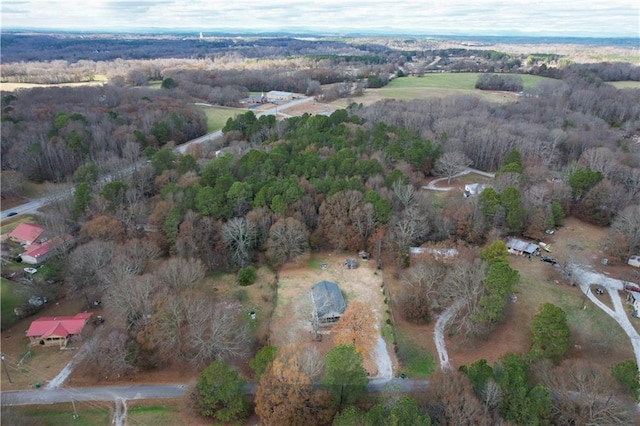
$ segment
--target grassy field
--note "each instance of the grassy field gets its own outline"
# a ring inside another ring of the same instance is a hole
[[[640,89],[640,81],[618,81],[616,82],[609,82],[607,83],[612,85],[618,89]]]
[[[411,378],[420,379],[428,378],[434,371],[437,365],[436,361],[430,352],[425,350],[421,350],[419,346],[414,342],[412,338],[401,330],[397,330],[396,334],[397,338],[398,352],[398,357],[401,364],[401,369],[399,373],[404,374]]]
[[[136,425],[166,425],[183,423],[185,419],[181,412],[180,406],[181,402],[170,401],[130,401],[127,413],[127,424]]]
[[[247,110],[241,109],[224,107],[216,106],[212,107],[206,106],[200,106],[207,118],[207,132],[214,132],[223,128],[229,118],[232,118],[239,114],[243,114]]]
[[[70,403],[63,403],[47,405],[28,406],[12,407],[3,412],[2,416],[3,424],[26,425],[32,424],[42,426],[64,426],[68,425],[79,426],[90,426],[107,425],[111,424],[110,404],[102,402],[76,402],[75,407]],[[74,410],[78,417],[74,418]]]
[[[454,95],[474,95],[490,101],[501,102],[510,102],[517,99],[515,93],[475,90],[475,84],[480,73],[434,73],[419,77],[407,77],[394,79],[385,87],[378,89],[367,89],[364,95],[349,100],[341,99],[331,103],[336,107],[345,108],[350,101],[367,105],[383,99],[409,100],[432,97],[444,97]],[[520,75],[525,88],[530,88],[547,79],[543,77],[528,75]]]
[[[611,318],[585,298],[577,287],[571,287],[563,283],[558,284],[554,283],[554,271],[552,267],[535,259],[528,268],[528,261],[523,258],[511,259],[513,265],[519,270],[521,279],[517,289],[518,303],[523,308],[520,313],[527,317],[535,315],[539,306],[544,303],[551,303],[563,309],[567,315],[567,321],[571,329],[574,342],[585,350],[597,354],[610,356],[615,359],[624,359],[626,355],[631,355],[631,345],[629,339],[619,325]],[[610,304],[606,297],[605,303]]]
[[[2,329],[4,329],[15,322],[16,318],[14,314],[14,308],[26,302],[27,298],[26,294],[18,288],[19,284],[0,277],[0,300],[1,304],[0,309]]]

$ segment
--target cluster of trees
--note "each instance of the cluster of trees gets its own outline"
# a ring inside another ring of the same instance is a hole
[[[518,92],[523,91],[523,86],[522,77],[515,75],[482,74],[479,77],[474,87],[481,90],[494,90]]]
[[[448,325],[453,333],[463,333],[469,336],[480,336],[489,334],[496,325],[503,320],[503,312],[507,301],[512,294],[519,279],[519,273],[507,264],[508,253],[504,241],[497,240],[481,249],[479,260],[475,251],[459,247],[457,261],[452,263],[433,255],[425,255],[403,273],[403,290],[399,296],[398,301],[404,318],[410,321],[427,321],[434,315],[443,311],[455,303],[459,306]],[[437,246],[429,249],[437,253]]]
[[[161,147],[171,141],[177,145],[206,133],[206,121],[203,113],[184,98],[164,91],[140,89],[136,91],[109,86],[99,87],[30,89],[2,97],[1,148],[3,170],[12,170],[33,181],[60,181],[74,174],[77,168],[86,163],[101,164],[101,173],[117,170],[139,160],[142,152],[147,147],[156,148]]]
[[[67,282],[69,295],[101,295],[114,316],[112,332],[104,339],[92,341],[88,355],[83,361],[83,365],[101,379],[121,377],[134,373],[137,369],[179,362],[201,367],[216,359],[228,359],[247,355],[251,347],[252,338],[240,305],[236,302],[213,297],[210,293],[199,289],[198,285],[205,275],[205,268],[200,260],[175,257],[164,260],[149,271],[148,265],[159,258],[161,251],[152,241],[134,239],[121,243],[94,238],[89,242],[79,246],[70,253],[67,263]],[[89,232],[93,221],[86,224],[82,232]]]

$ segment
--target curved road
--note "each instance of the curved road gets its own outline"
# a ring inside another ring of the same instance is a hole
[[[590,271],[583,267],[575,265],[570,268],[572,273],[579,285],[582,292],[597,306],[618,323],[630,339],[635,356],[637,365],[640,367],[640,335],[628,318],[627,311],[622,302],[619,292],[625,290],[625,284],[630,283],[608,277],[604,275]],[[591,285],[596,285],[606,289],[611,300],[614,308],[612,309],[597,298],[591,291]]]

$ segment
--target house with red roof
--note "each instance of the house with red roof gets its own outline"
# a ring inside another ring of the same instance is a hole
[[[39,237],[43,234],[45,229],[41,226],[37,224],[31,223],[21,223],[11,232],[9,233],[8,238],[13,241],[17,242],[24,245],[30,245],[37,241]]]
[[[42,243],[34,243],[26,247],[25,251],[20,256],[24,263],[36,265],[41,264],[56,254],[56,248],[61,247],[63,244],[71,242],[74,238],[70,235],[53,238]]]
[[[25,336],[29,337],[31,345],[36,345],[51,346],[58,345],[65,348],[70,339],[81,340],[81,334],[84,327],[89,319],[93,314],[84,312],[86,313],[79,313],[73,316],[53,317],[44,317],[34,320],[27,331]]]

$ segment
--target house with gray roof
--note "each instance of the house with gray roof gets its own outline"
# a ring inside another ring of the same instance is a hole
[[[337,284],[327,281],[322,281],[315,284],[312,288],[311,295],[316,317],[320,325],[329,325],[337,321],[342,315],[346,308],[346,304],[342,294]]]
[[[510,238],[506,243],[507,248],[510,253],[514,254],[531,256],[536,254],[540,247],[536,244],[531,243],[514,238]]]

